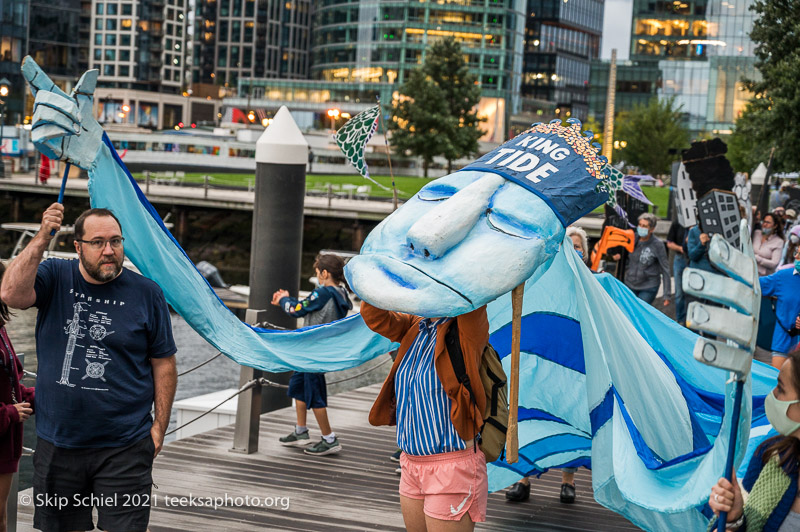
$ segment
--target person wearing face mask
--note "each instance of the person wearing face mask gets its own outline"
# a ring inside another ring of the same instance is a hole
[[[754,232],[753,239],[753,246],[758,267],[759,276],[767,276],[774,273],[780,261],[781,253],[784,243],[784,237],[782,229],[782,218],[773,213],[768,213],[764,217],[761,223],[761,229]]]
[[[726,530],[753,532],[772,530],[779,532],[800,531],[800,498],[798,494],[798,472],[800,468],[800,351],[794,351],[789,355],[778,376],[778,383],[774,390],[766,396],[764,407],[767,418],[772,426],[780,435],[767,440],[758,447],[750,461],[741,485],[735,478],[733,483],[722,477],[712,488],[708,503],[714,513],[727,512]],[[716,519],[712,519],[709,530],[717,530]]]
[[[656,216],[650,213],[644,213],[639,216],[634,250],[630,255],[624,281],[625,285],[633,291],[635,295],[647,303],[652,304],[657,294],[659,286],[659,278],[663,284],[664,306],[668,306],[671,292],[671,280],[665,244],[660,239],[653,235],[657,221]]]
[[[575,252],[578,254],[581,259],[588,267],[590,263],[590,256],[588,244],[588,238],[586,232],[582,228],[575,226],[569,226],[566,230],[566,235],[571,238]]]
[[[800,241],[800,225],[792,227],[788,233],[788,237],[783,247],[779,269],[784,268],[791,268],[794,264],[794,255]]]
[[[778,368],[782,366],[787,357],[786,353],[790,352],[796,343],[792,333],[792,328],[800,311],[800,245],[795,249],[794,260],[794,268],[780,269],[774,274],[759,278],[763,297],[776,297],[775,310],[776,320],[771,347],[772,353],[772,365]]]

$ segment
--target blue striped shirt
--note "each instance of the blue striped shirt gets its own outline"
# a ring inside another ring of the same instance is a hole
[[[429,455],[466,449],[466,442],[461,439],[452,423],[450,416],[451,401],[447,395],[436,372],[434,361],[434,349],[437,338],[437,326],[451,318],[442,318],[435,321],[425,318],[419,324],[419,333],[401,361],[395,377],[395,394],[397,402],[397,445],[406,453],[412,455]]]

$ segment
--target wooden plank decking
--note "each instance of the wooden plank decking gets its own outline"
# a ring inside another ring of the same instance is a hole
[[[344,448],[340,454],[326,457],[310,457],[298,449],[281,447],[276,438],[289,432],[294,425],[294,409],[290,408],[262,415],[259,452],[250,456],[228,452],[233,440],[233,425],[167,444],[156,461],[154,471],[156,505],[152,511],[150,526],[152,532],[180,531],[333,530],[404,530],[397,492],[399,477],[395,474],[396,464],[388,459],[396,447],[394,429],[389,427],[370,427],[367,421],[367,412],[379,388],[374,385],[329,398],[331,423]],[[638,530],[630,522],[598,505],[592,498],[590,473],[582,469],[576,474],[578,501],[571,506],[559,502],[560,473],[550,472],[533,481],[531,499],[521,504],[506,503],[503,493],[490,495],[486,522],[478,526],[476,530],[607,531]],[[215,510],[210,507],[166,506],[165,497],[187,497],[257,497],[288,498],[288,509],[282,509],[281,501],[274,501],[272,508],[228,505]],[[20,505],[19,531],[31,530],[32,507]],[[319,431],[311,414],[308,421],[314,439],[319,437]]]

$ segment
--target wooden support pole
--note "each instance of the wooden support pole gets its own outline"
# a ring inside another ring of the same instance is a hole
[[[512,300],[512,334],[511,357],[511,373],[509,381],[509,415],[506,444],[506,459],[509,464],[517,463],[518,459],[518,411],[519,389],[520,353],[522,306],[524,291],[524,282],[512,290],[511,296]]]

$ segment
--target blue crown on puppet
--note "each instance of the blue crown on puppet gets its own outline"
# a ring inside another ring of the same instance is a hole
[[[557,118],[548,124],[540,123],[533,124],[529,129],[465,167],[460,171],[483,171],[497,174],[538,196],[550,206],[565,227],[607,201],[615,206],[614,195],[622,186],[621,177],[613,175],[605,157],[599,154],[600,145],[592,142],[594,135],[591,131],[581,132],[582,123],[577,119],[570,118],[566,127]]]

